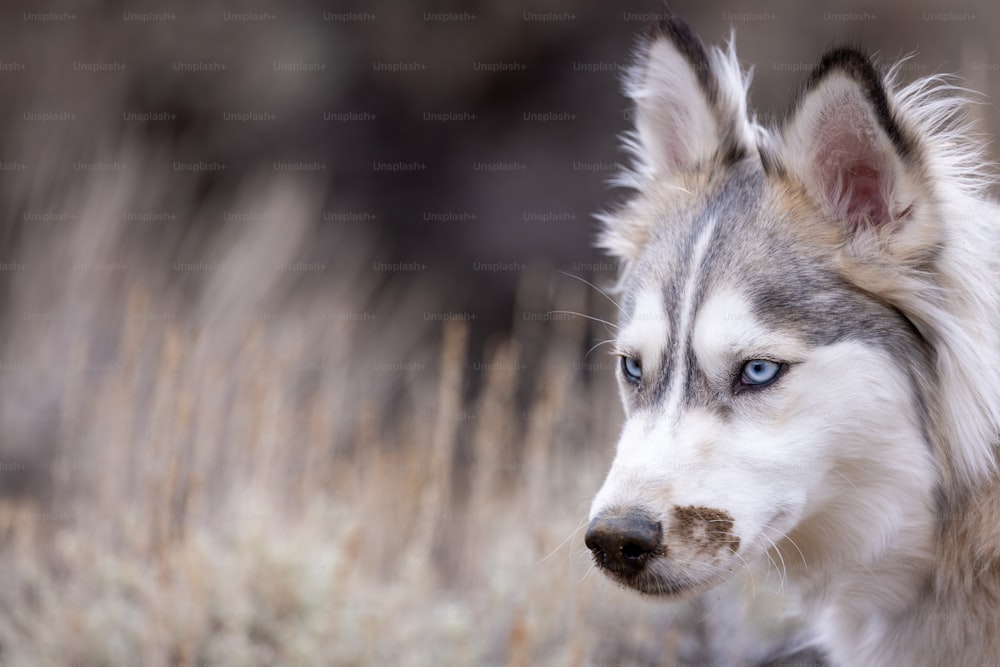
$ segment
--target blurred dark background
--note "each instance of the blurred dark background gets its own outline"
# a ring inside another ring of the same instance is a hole
[[[173,2],[162,5],[113,2],[7,3],[0,29],[0,105],[5,136],[0,152],[6,174],[29,181],[40,156],[38,133],[79,144],[82,153],[120,134],[151,139],[183,191],[169,220],[145,226],[150,241],[158,244],[190,223],[185,212],[236,187],[252,169],[269,170],[316,183],[327,195],[323,218],[315,224],[315,257],[328,256],[346,234],[365,236],[376,285],[420,280],[432,293],[437,310],[470,316],[476,338],[509,327],[515,291],[526,269],[608,279],[615,267],[590,247],[596,227],[591,215],[621,196],[606,185],[625,159],[616,136],[629,127],[629,111],[618,84],[637,34],[668,11],[659,0],[613,3],[590,1],[437,2],[413,1],[255,3]],[[719,44],[734,31],[741,61],[755,69],[750,102],[764,120],[781,113],[797,86],[829,45],[857,43],[889,63],[912,52],[906,76],[952,71],[987,98],[976,110],[990,135],[998,129],[992,97],[1000,74],[1000,56],[995,37],[1000,11],[990,2],[701,2],[678,0],[669,7],[689,21],[707,44]],[[10,257],[25,233],[18,194],[4,199],[6,220],[0,240]]]

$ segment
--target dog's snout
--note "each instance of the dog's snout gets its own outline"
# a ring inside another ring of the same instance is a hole
[[[585,539],[585,544],[591,551],[597,564],[609,570],[627,573],[638,573],[645,567],[648,560],[659,549],[661,538],[661,525],[651,519],[641,511],[633,509],[620,513],[606,513],[598,515],[590,522]]]

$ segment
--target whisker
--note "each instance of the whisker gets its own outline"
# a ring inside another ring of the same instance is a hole
[[[803,566],[804,571],[808,572],[808,565],[803,553],[795,541],[782,531],[771,527],[770,529],[778,533],[783,540],[789,542],[797,551]]]
[[[752,591],[751,594],[752,599],[756,599],[756,587],[754,575],[753,571],[748,562],[737,552],[732,553],[740,560],[747,571],[750,577]]]
[[[699,619],[698,623],[702,623],[718,613],[718,611],[722,603],[722,596],[717,596],[711,609],[705,609],[704,601],[706,596],[699,596],[698,601],[705,612],[703,616]]]
[[[784,591],[787,578],[787,568],[780,550],[775,542],[770,538],[762,534],[762,537],[770,543],[781,562],[781,568],[778,572],[779,576],[779,592]],[[765,554],[771,562],[774,562],[769,550],[765,550]],[[776,562],[775,564],[776,571],[778,569]]]
[[[607,339],[597,343],[588,350],[583,359],[586,360],[589,355],[600,346],[606,344],[614,344],[616,341],[613,339]]]
[[[618,326],[601,318],[573,311],[561,310],[554,310],[552,311],[548,311],[548,314],[567,314],[586,318],[603,324],[608,327],[611,327],[617,330]]]
[[[580,281],[592,288],[607,299],[617,308],[620,313],[624,314],[625,312],[615,300],[603,290],[598,287],[589,281],[579,276],[560,270],[559,273]]]
[[[833,471],[840,476],[851,485],[856,492],[858,490],[857,487],[852,480],[839,470],[834,469]]]
[[[554,548],[551,552],[535,564],[539,565],[547,560],[577,535],[581,529],[585,527],[588,523],[585,517],[577,526],[576,528],[572,530],[568,536]]]
[[[752,589],[752,597],[756,599],[756,585],[753,570],[747,561],[736,551],[732,551],[733,555],[737,557],[742,563],[744,567],[747,571],[750,577]],[[720,531],[705,531],[709,534],[717,534],[735,538],[738,537],[730,531],[722,530]],[[709,519],[705,522],[727,522],[730,520],[722,519]],[[777,564],[775,563],[775,567],[777,571]]]

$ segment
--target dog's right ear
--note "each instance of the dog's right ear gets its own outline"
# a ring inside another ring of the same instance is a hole
[[[710,165],[722,166],[756,153],[755,137],[745,108],[750,76],[741,70],[731,40],[727,49],[707,49],[689,27],[678,18],[672,16],[654,27],[639,45],[638,55],[626,81],[625,92],[634,102],[635,128],[625,144],[637,159],[634,168],[618,182],[641,190],[655,180],[669,182],[682,173],[693,172]],[[654,222],[649,216],[635,216],[623,211],[619,214],[599,216],[606,224],[597,244],[627,265],[634,262],[649,238]]]
[[[672,15],[654,27],[640,46],[639,55],[626,83],[626,93],[635,103],[635,150],[649,176],[668,175],[673,172],[693,169],[715,158],[733,162],[746,156],[753,146],[753,138],[746,112],[746,93],[749,82],[740,69],[731,44],[726,52],[717,49],[707,50],[688,25]]]

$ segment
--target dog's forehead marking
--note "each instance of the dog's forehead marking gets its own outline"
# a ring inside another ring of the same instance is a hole
[[[683,288],[680,293],[680,301],[678,311],[677,335],[673,349],[672,371],[669,381],[667,392],[667,401],[665,413],[669,423],[676,423],[683,397],[685,381],[688,371],[687,365],[689,356],[686,347],[691,338],[690,333],[698,296],[701,290],[705,260],[715,233],[718,217],[710,216],[699,231],[692,249],[687,275],[683,277]]]

